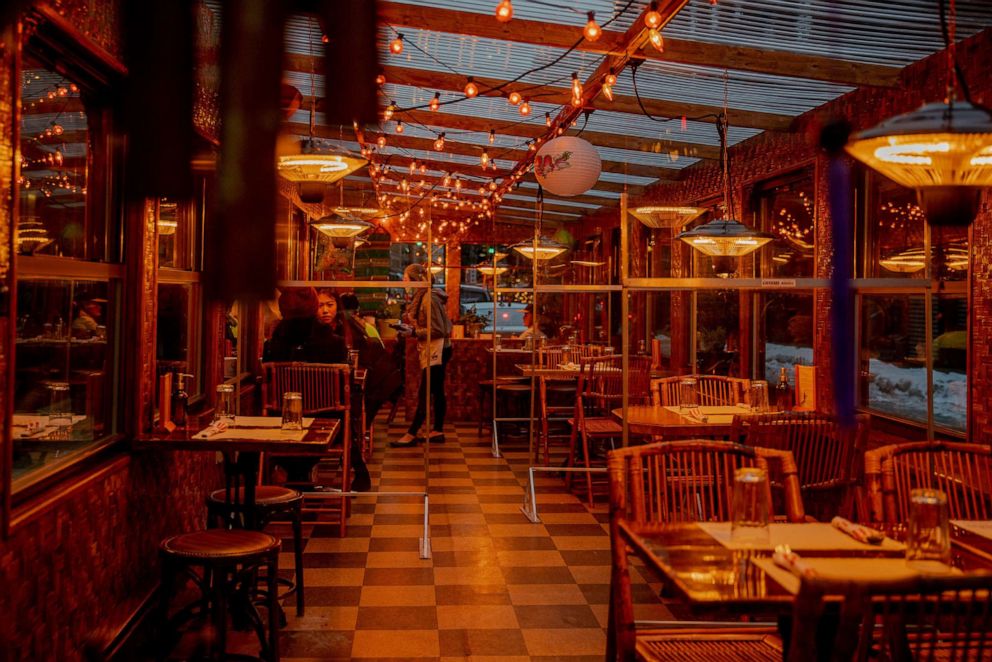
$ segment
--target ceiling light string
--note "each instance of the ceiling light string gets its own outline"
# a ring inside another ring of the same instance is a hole
[[[407,41],[395,27],[389,24],[386,24],[388,28],[392,30],[396,34],[398,38],[402,38],[404,43],[408,44],[413,48],[448,70],[450,72],[456,75],[461,75],[460,73],[441,60],[422,48],[416,43],[413,41]]]
[[[720,114],[711,113],[690,117],[683,116],[679,117],[656,116],[651,114],[644,105],[639,93],[636,76],[638,67],[644,62],[633,59],[630,64],[634,94],[640,109],[644,115],[653,121],[665,123],[666,122],[686,120],[697,121],[702,121],[708,119],[718,119]]]
[[[953,102],[955,90],[955,82],[960,89],[962,95],[967,102],[978,107],[988,109],[980,104],[976,104],[971,98],[970,90],[962,69],[956,57],[956,4],[955,0],[949,0],[949,8],[945,8],[944,0],[938,0],[940,25],[942,34],[947,52],[948,64],[947,103]]]

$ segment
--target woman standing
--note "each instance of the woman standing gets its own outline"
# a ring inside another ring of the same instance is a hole
[[[395,447],[410,447],[423,440],[417,435],[426,418],[427,409],[428,375],[429,370],[430,393],[434,409],[432,428],[426,439],[432,443],[444,443],[443,429],[446,407],[444,384],[447,363],[451,359],[452,349],[450,340],[452,325],[446,309],[446,293],[429,287],[416,290],[407,313],[415,330],[422,373],[419,389],[417,409],[406,434],[390,444]],[[404,270],[404,281],[431,283],[430,271],[422,264],[411,264]]]

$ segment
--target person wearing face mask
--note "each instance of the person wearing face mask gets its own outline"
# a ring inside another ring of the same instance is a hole
[[[408,309],[410,321],[414,328],[422,370],[417,409],[406,434],[390,444],[395,447],[411,447],[424,439],[417,436],[426,418],[427,409],[428,369],[430,372],[430,390],[434,412],[432,427],[426,438],[429,443],[444,443],[443,428],[446,410],[444,386],[446,367],[452,355],[451,336],[452,324],[446,310],[446,296],[444,292],[428,287],[414,290],[412,301]],[[404,271],[404,281],[431,283],[430,271],[422,264],[411,264]]]

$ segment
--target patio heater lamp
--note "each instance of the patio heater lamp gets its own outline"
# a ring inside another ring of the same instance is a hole
[[[350,219],[339,216],[328,216],[313,222],[312,226],[317,230],[333,239],[356,237],[374,226],[370,223],[362,220]]]
[[[680,239],[702,253],[714,257],[714,271],[719,277],[728,278],[736,271],[737,263],[736,259],[750,254],[773,239],[774,235],[754,229],[734,219],[725,218],[711,221],[676,235]],[[725,112],[717,119],[717,127],[720,138],[723,169],[724,201],[725,213],[730,213],[729,176],[727,141],[727,118]]]
[[[566,252],[567,248],[551,240],[542,237],[537,241],[536,248],[533,241],[526,241],[513,245],[512,249],[516,251],[525,258],[542,262],[553,259]]]
[[[474,268],[481,274],[487,277],[496,277],[508,271],[508,267],[502,266],[495,266],[497,267],[478,265]]]
[[[979,210],[981,188],[992,185],[992,117],[989,112],[966,101],[952,100],[948,103],[940,102],[927,104],[914,111],[888,119],[875,127],[855,135],[846,148],[852,156],[899,184],[916,190],[919,204],[932,226],[968,226]]]
[[[648,227],[657,229],[664,228],[680,228],[702,215],[707,210],[697,207],[671,206],[643,206],[632,209],[630,213]]]

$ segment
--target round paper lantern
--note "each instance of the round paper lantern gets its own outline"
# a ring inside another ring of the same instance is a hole
[[[561,136],[550,141],[539,150],[535,158],[535,175],[542,187],[550,193],[558,196],[569,197],[583,194],[597,182],[601,169],[601,159],[593,145],[581,138],[570,136]]]

